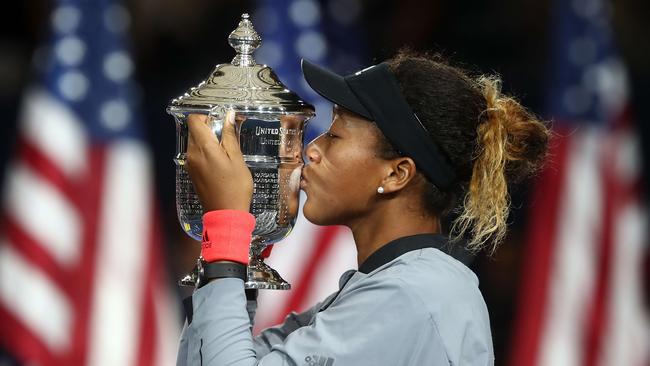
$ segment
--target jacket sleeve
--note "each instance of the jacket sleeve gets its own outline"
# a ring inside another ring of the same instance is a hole
[[[247,311],[243,280],[232,278],[216,280],[195,292],[193,296],[194,315],[192,323],[188,326],[187,365],[234,365],[239,366],[262,365],[269,366],[292,365],[352,365],[405,364],[404,360],[409,360],[408,365],[449,365],[445,352],[428,315],[417,316],[421,310],[414,303],[413,297],[404,292],[402,288],[393,284],[383,284],[362,289],[347,300],[339,297],[326,311],[316,313],[309,324],[277,337],[285,339],[269,346],[271,351],[263,355],[256,354]],[[411,312],[410,316],[403,318],[381,317],[381,314],[395,314],[398,309]],[[377,294],[382,294],[384,300],[378,299]],[[413,343],[413,338],[421,341]]]
[[[327,303],[335,294],[332,294],[322,302],[305,311],[300,313],[292,312],[288,314],[282,324],[262,330],[258,336],[254,337],[254,346],[257,357],[260,358],[269,353],[271,349],[274,345],[278,345],[284,342],[287,337],[293,332],[298,329],[309,324],[315,313],[319,310],[323,303]]]

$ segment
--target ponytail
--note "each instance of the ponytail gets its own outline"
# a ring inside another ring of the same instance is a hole
[[[480,121],[477,128],[476,154],[473,163],[471,176],[463,202],[460,214],[454,222],[451,229],[452,237],[457,239],[469,233],[468,250],[477,251],[486,248],[492,254],[505,236],[510,203],[508,182],[519,180],[531,174],[541,165],[545,154],[549,133],[544,123],[540,121],[513,98],[501,95],[501,82],[499,78],[482,76],[476,82],[485,99],[486,108],[479,117]]]

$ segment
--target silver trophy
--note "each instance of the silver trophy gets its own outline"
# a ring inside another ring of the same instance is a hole
[[[244,159],[253,176],[254,189],[250,211],[256,218],[250,249],[250,258],[246,288],[255,289],[290,289],[290,284],[283,280],[276,271],[264,263],[260,253],[269,245],[286,237],[294,225],[298,209],[300,175],[302,167],[303,132],[306,122],[315,115],[313,106],[308,104],[283,85],[270,67],[257,64],[252,54],[261,45],[261,39],[254,29],[247,13],[243,14],[238,26],[228,37],[229,44],[238,52],[231,63],[217,65],[207,79],[172,101],[166,111],[174,117],[176,125],[176,197],[178,218],[183,230],[195,240],[201,241],[203,210],[184,165],[188,140],[187,116],[196,113],[210,116],[211,126],[215,134],[221,139],[221,131],[227,111],[234,110],[237,130]],[[193,286],[197,278],[196,269],[181,280],[179,284]]]

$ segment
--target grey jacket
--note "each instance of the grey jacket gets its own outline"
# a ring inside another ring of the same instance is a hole
[[[258,337],[252,337],[251,324],[246,306],[243,281],[232,278],[216,280],[195,291],[192,297],[192,318],[190,324],[184,327],[177,359],[177,366],[193,365],[296,365],[300,366],[385,365],[493,365],[494,358],[487,310],[479,289],[477,277],[466,266],[439,250],[422,244],[423,240],[439,243],[444,237],[429,235],[418,235],[387,244],[382,256],[374,254],[356,271],[352,270],[343,274],[340,282],[341,290],[302,314],[291,313],[282,325],[264,330]],[[411,242],[407,249],[399,247],[406,240]]]

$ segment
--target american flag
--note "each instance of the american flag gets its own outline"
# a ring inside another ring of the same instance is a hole
[[[603,0],[557,1],[553,19],[555,33],[549,93],[549,116],[553,118],[557,137],[552,145],[549,164],[539,178],[531,206],[529,239],[519,307],[520,311],[516,324],[511,365],[568,366],[622,365],[639,366],[650,364],[650,322],[643,298],[643,262],[648,253],[647,230],[647,211],[641,199],[640,152],[628,104],[628,89],[625,68],[617,55],[609,22],[611,5]]]
[[[255,53],[256,62],[267,64],[272,67],[279,77],[287,86],[316,107],[317,116],[309,122],[306,132],[305,141],[310,141],[330,126],[332,104],[315,93],[305,82],[300,69],[300,59],[304,58],[328,67],[337,72],[347,74],[360,69],[363,49],[359,37],[358,21],[362,14],[362,3],[358,0],[258,0],[252,18],[253,24],[262,37],[262,45]],[[309,223],[303,216],[301,210],[292,234],[275,246],[270,258],[265,261],[276,269],[292,286],[291,291],[261,291],[256,319],[256,329],[261,329],[281,322],[288,312],[305,310],[338,289],[338,279],[345,270],[356,268],[356,248],[348,229],[341,227],[319,227]]]
[[[26,91],[19,126],[17,151],[9,165],[4,184],[0,238],[0,347],[22,365],[170,365],[174,363],[178,337],[177,318],[163,280],[164,265],[155,209],[150,151],[144,141],[132,82],[133,62],[124,44],[130,16],[125,8],[113,1],[61,1],[56,2],[51,17],[51,38],[41,63],[43,67],[35,85]]]

